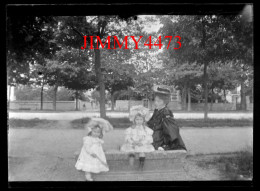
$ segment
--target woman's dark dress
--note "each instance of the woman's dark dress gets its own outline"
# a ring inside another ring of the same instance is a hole
[[[179,127],[174,118],[173,117],[172,111],[170,110],[166,107],[163,108],[159,110],[155,108],[153,115],[149,121],[147,123],[148,127],[149,127],[154,131],[153,136],[153,146],[154,146],[157,151],[159,146],[165,149],[163,150],[177,150],[186,149],[185,145],[180,135],[179,131]]]

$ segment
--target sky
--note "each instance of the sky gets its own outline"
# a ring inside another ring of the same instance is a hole
[[[159,20],[158,22],[151,24],[147,23],[145,26],[145,30],[148,32],[157,32],[162,25],[162,24],[159,23]],[[143,20],[148,17],[154,17],[155,19],[156,15],[138,15],[138,18],[141,18]]]

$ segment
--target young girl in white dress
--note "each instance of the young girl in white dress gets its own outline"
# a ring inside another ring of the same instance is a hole
[[[147,152],[151,152],[155,150],[152,144],[153,142],[152,133],[153,135],[153,130],[152,130],[145,125],[145,121],[148,116],[149,118],[149,109],[147,112],[147,109],[139,106],[132,109],[132,113],[130,109],[130,120],[133,121],[133,125],[125,130],[125,143],[121,146],[121,151],[129,153],[130,158],[129,159],[130,165],[133,165],[134,155],[134,153],[138,153],[139,155],[140,166],[138,166],[142,169],[144,165],[145,157],[145,153]]]
[[[95,173],[106,172],[109,170],[104,152],[103,153],[102,145],[104,142],[102,139],[103,136],[102,129],[99,125],[96,125],[91,128],[89,128],[90,132],[89,131],[88,135],[83,138],[83,146],[75,166],[77,170],[80,170],[85,171],[86,180],[89,181],[93,181],[92,176],[91,178],[91,173]]]

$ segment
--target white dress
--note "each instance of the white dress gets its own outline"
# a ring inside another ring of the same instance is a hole
[[[153,142],[152,133],[153,135],[153,130],[149,128],[146,126],[136,126],[135,128],[131,127],[127,128],[125,132],[125,144],[123,144],[120,150],[124,152],[151,152],[155,150],[152,144]],[[133,144],[135,141],[135,143],[137,142],[142,144],[142,146],[138,146]]]
[[[95,173],[106,172],[109,170],[108,167],[103,164],[102,163],[99,159],[93,157],[89,154],[96,154],[106,165],[107,163],[106,158],[102,148],[102,143],[103,145],[104,141],[98,138],[93,137],[89,136],[87,136],[83,138],[83,146],[75,166],[77,170],[81,170],[83,171]]]

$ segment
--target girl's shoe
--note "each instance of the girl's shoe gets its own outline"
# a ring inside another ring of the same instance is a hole
[[[86,174],[85,177],[86,177],[86,181],[93,181],[93,180],[90,174]]]
[[[158,148],[159,151],[162,151],[165,150],[161,147]]]
[[[162,149],[163,148],[165,150],[170,150],[170,149],[169,145],[163,145]]]

